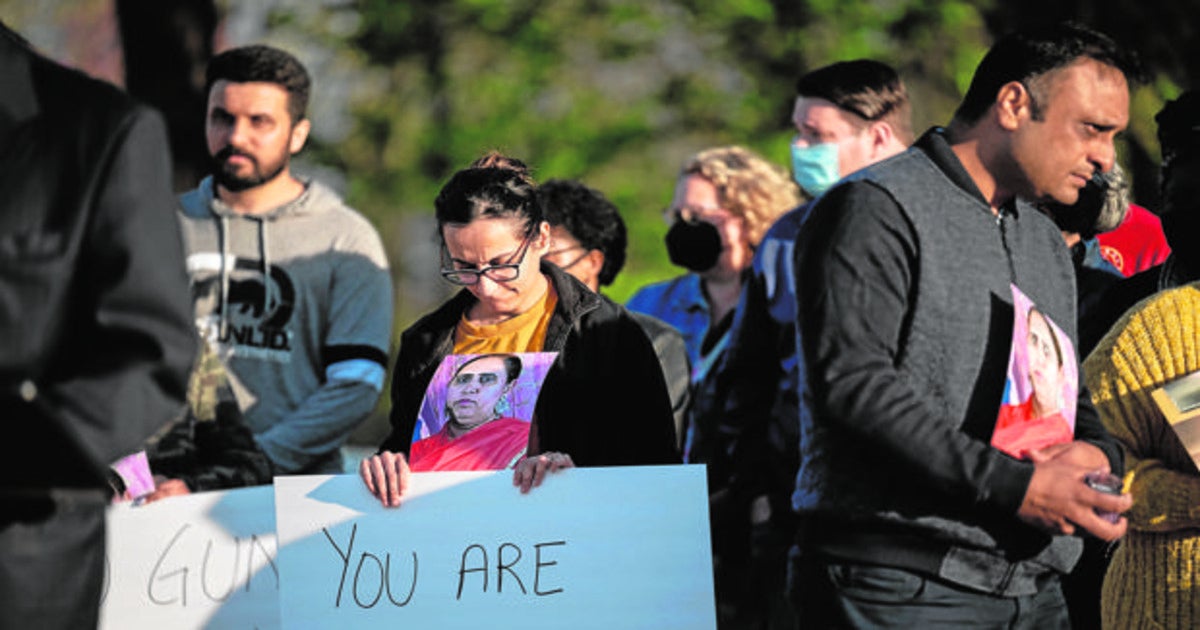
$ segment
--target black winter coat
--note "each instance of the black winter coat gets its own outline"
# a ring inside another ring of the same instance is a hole
[[[164,124],[157,112],[136,103],[116,88],[37,56],[9,30],[0,28],[0,416],[12,434],[0,447],[0,493],[26,494],[52,487],[91,488],[106,486],[108,464],[140,448],[147,437],[179,415],[184,403],[187,378],[197,346],[171,180],[171,165]]]
[[[578,466],[632,465],[678,463],[672,410],[660,364],[646,334],[623,307],[598,294],[553,265],[540,266],[556,290],[559,299],[548,328],[543,351],[559,353],[544,382],[536,406],[530,453],[557,451],[569,454]],[[402,333],[399,356],[393,373],[391,423],[394,430],[379,449],[408,453],[419,409],[427,387],[442,359],[452,352],[455,327],[476,298],[465,289]]]

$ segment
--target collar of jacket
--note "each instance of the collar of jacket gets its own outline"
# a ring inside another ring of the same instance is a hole
[[[581,282],[552,264],[541,262],[540,271],[546,275],[558,296],[556,307],[547,330],[544,351],[558,351],[563,347],[570,332],[577,327],[583,316],[599,307],[604,299]],[[427,337],[428,346],[435,349],[428,359],[415,367],[414,373],[419,373],[438,363],[453,351],[454,333],[461,316],[478,301],[469,290],[463,289],[415,325],[420,335]]]
[[[990,213],[991,206],[954,152],[946,128],[934,127],[927,131],[915,142],[910,150],[918,150],[924,152],[949,180],[980,203],[982,209]],[[1021,200],[1015,197],[1001,206],[1000,213],[1019,218],[1023,210]]]

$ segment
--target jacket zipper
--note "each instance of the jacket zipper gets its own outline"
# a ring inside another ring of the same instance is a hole
[[[995,219],[995,222],[998,230],[1002,247],[1004,251],[1009,273],[1010,283],[1016,285],[1016,273],[1011,250],[1007,241],[1007,231],[1005,219],[1008,215],[1003,207],[998,209]]]

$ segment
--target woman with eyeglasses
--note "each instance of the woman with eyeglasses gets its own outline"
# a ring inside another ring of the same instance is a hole
[[[551,264],[539,262],[548,249],[551,235],[526,166],[519,160],[492,153],[453,175],[434,202],[443,255],[442,277],[464,289],[402,333],[399,355],[393,372],[391,422],[393,430],[376,455],[362,461],[359,472],[369,490],[387,506],[399,506],[409,478],[408,455],[424,392],[443,358],[449,354],[552,352],[559,353],[544,381],[535,408],[526,457],[516,464],[513,481],[524,493],[540,484],[546,473],[569,467],[678,463],[671,405],[653,346],[627,311]]]

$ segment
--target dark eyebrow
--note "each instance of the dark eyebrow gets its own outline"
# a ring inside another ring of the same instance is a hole
[[[491,266],[499,264],[510,264],[501,261],[512,259],[520,251],[520,247],[519,247],[511,252],[494,257],[485,263],[486,265]],[[450,257],[450,262],[470,266],[477,266],[476,263],[471,262],[460,259],[454,257]]]

